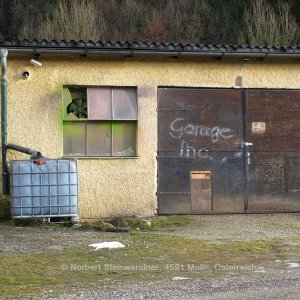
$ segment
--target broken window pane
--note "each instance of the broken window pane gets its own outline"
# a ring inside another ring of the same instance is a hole
[[[88,119],[95,120],[111,120],[112,118],[111,96],[111,89],[109,88],[87,88],[88,106]]]
[[[80,118],[86,118],[87,116],[86,100],[87,98],[86,89],[81,87],[64,87],[63,90],[64,115],[64,119],[69,120],[78,120],[80,116]],[[71,107],[69,106],[72,105]]]
[[[112,125],[113,130],[112,135],[113,133],[113,156],[135,156],[136,154],[136,122],[121,122],[119,123],[113,123],[113,127]]]
[[[64,146],[63,145],[64,149],[63,148],[64,155],[72,155],[76,156],[85,155],[86,153],[86,122],[65,122],[63,126]]]
[[[114,88],[112,92],[113,96],[113,101],[112,99],[113,107],[113,119],[116,120],[136,120],[137,118],[137,93],[135,88]]]
[[[106,122],[96,123],[92,122],[94,123],[88,123],[87,126],[87,155],[91,155],[92,156],[96,155],[103,156],[111,156],[111,123]]]

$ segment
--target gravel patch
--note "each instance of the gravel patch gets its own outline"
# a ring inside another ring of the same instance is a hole
[[[182,227],[176,228],[171,232],[165,232],[162,234],[169,234],[177,236],[182,236],[191,239],[200,239],[213,241],[224,240],[238,241],[239,240],[261,240],[279,238],[290,238],[292,239],[300,237],[300,214],[272,214],[264,215],[260,214],[244,215],[217,215],[191,216],[192,222],[186,226]]]
[[[109,300],[134,300],[147,299],[151,300],[158,299],[187,300],[191,299],[193,300],[200,299],[209,300],[234,299],[238,300],[243,299],[289,299],[298,300],[300,291],[300,272],[289,273],[277,271],[277,275],[273,274],[272,278],[265,276],[261,276],[228,278],[224,278],[219,280],[197,281],[180,283],[176,282],[176,284],[168,283],[163,285],[151,283],[143,283],[113,288],[109,287],[105,289],[101,288],[93,287],[77,289],[74,294],[70,293],[55,298],[48,295],[39,299],[68,300],[90,300],[94,299]]]
[[[261,240],[279,238],[290,239],[289,243],[298,246],[300,241],[296,239],[300,238],[300,214],[274,214],[270,215],[221,215],[191,216],[191,223],[183,226],[175,227],[168,231],[153,232],[156,234],[166,234],[176,236],[181,236],[190,239],[196,239],[207,240],[213,242],[228,240],[234,241],[243,240]],[[5,226],[0,224],[0,252],[5,253],[41,253],[50,250],[62,250],[67,248],[85,246],[97,242],[105,241],[106,238],[113,237],[118,237],[119,233],[111,233],[83,230],[77,230],[67,227],[60,230],[55,230],[38,227],[25,227]]]
[[[142,278],[134,284],[119,285],[113,281],[104,286],[83,286],[65,287],[68,292],[60,296],[55,296],[50,286],[45,288],[44,296],[40,296],[36,299],[54,299],[58,300],[67,299],[125,299],[172,299],[176,300],[183,299],[263,299],[299,299],[300,289],[300,255],[291,261],[282,259],[274,260],[274,266],[268,266],[257,272],[253,271],[236,277],[229,272],[217,279],[207,278],[207,280],[192,279],[180,280],[171,280],[175,277],[180,278],[182,274],[173,274],[163,282],[145,282]],[[300,214],[271,214],[269,215],[245,215],[191,216],[191,223],[173,228],[169,231],[154,232],[157,234],[165,234],[184,237],[190,239],[199,239],[212,242],[225,241],[243,241],[277,239],[284,239],[284,243],[290,247],[291,245],[297,249],[300,245]],[[76,230],[72,228],[64,228],[57,230],[48,229],[40,227],[15,227],[0,224],[0,254],[16,254],[39,253],[51,251],[58,252],[68,248],[85,247],[92,243],[116,239],[121,233],[108,233],[85,230]],[[122,233],[122,236],[130,234]]]
[[[35,253],[42,253],[48,251],[60,251],[69,248],[88,247],[89,244],[103,241],[113,236],[118,236],[118,234],[99,232],[95,231],[77,230],[70,228],[64,228],[61,230],[54,230],[36,227],[25,227],[3,226],[0,225],[0,253],[14,253],[18,254]]]

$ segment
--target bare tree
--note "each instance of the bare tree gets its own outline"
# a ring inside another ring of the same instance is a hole
[[[295,43],[297,38],[297,33],[299,29],[295,19],[291,13],[289,4],[286,2],[278,2],[278,10],[277,14],[271,5],[267,4],[265,0],[253,0],[250,7],[245,11],[244,18],[244,29],[240,36],[239,41],[240,44],[265,45],[267,44],[272,45],[289,45]]]
[[[6,31],[10,38],[46,39],[105,40],[154,41],[192,43],[233,43],[262,45],[269,44],[286,45],[300,42],[299,27],[295,18],[299,15],[300,3],[295,6],[296,0],[174,0],[29,0],[0,0],[0,4],[4,3],[3,9],[7,10],[5,14],[9,16]],[[5,27],[2,21],[0,32]]]
[[[24,24],[20,32],[19,37],[23,38],[54,39],[76,40],[80,39],[85,40],[100,40],[104,30],[104,21],[101,10],[95,5],[94,1],[90,0],[79,0],[75,1],[65,0],[66,1],[60,0],[57,5],[52,14],[48,14],[45,18],[40,15],[37,28],[33,28],[34,24],[30,22]]]

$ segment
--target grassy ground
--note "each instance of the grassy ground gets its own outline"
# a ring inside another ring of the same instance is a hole
[[[185,226],[189,221],[187,217],[174,217],[152,221],[154,231],[143,232],[136,230],[130,233],[100,233],[108,241],[119,241],[126,245],[126,248],[94,250],[87,246],[80,245],[57,251],[48,251],[41,253],[29,253],[25,254],[7,253],[0,254],[0,298],[18,297],[22,298],[27,297],[32,298],[46,294],[57,295],[80,286],[96,285],[101,286],[109,286],[142,281],[147,282],[152,281],[163,282],[177,276],[181,276],[196,279],[206,279],[219,277],[225,275],[234,275],[257,271],[261,268],[273,268],[275,260],[284,260],[297,257],[299,250],[299,246],[294,247],[291,239],[278,239],[243,241],[220,241],[214,242],[197,239],[192,239],[164,234],[162,230],[171,230],[176,226]],[[61,228],[58,226],[52,225],[43,229],[47,239],[47,231]],[[94,228],[81,230],[83,236],[89,230],[96,230]]]

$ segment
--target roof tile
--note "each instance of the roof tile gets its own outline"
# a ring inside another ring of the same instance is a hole
[[[0,41],[0,47],[14,48],[15,49],[21,48],[38,49],[38,48],[51,49],[55,48],[56,50],[65,49],[71,50],[74,49],[82,49],[104,50],[139,50],[153,52],[153,51],[174,52],[179,53],[177,52],[207,53],[212,54],[216,53],[220,54],[227,53],[252,53],[275,54],[296,54],[300,55],[300,46],[298,45],[291,46],[261,45],[246,45],[214,44],[196,44],[166,43],[149,42],[109,41],[89,41],[77,40],[79,41],[72,40],[68,41],[64,40],[53,40],[49,41],[44,39],[40,41],[36,39],[32,40],[25,39],[23,40],[16,39],[12,40],[4,40]]]

